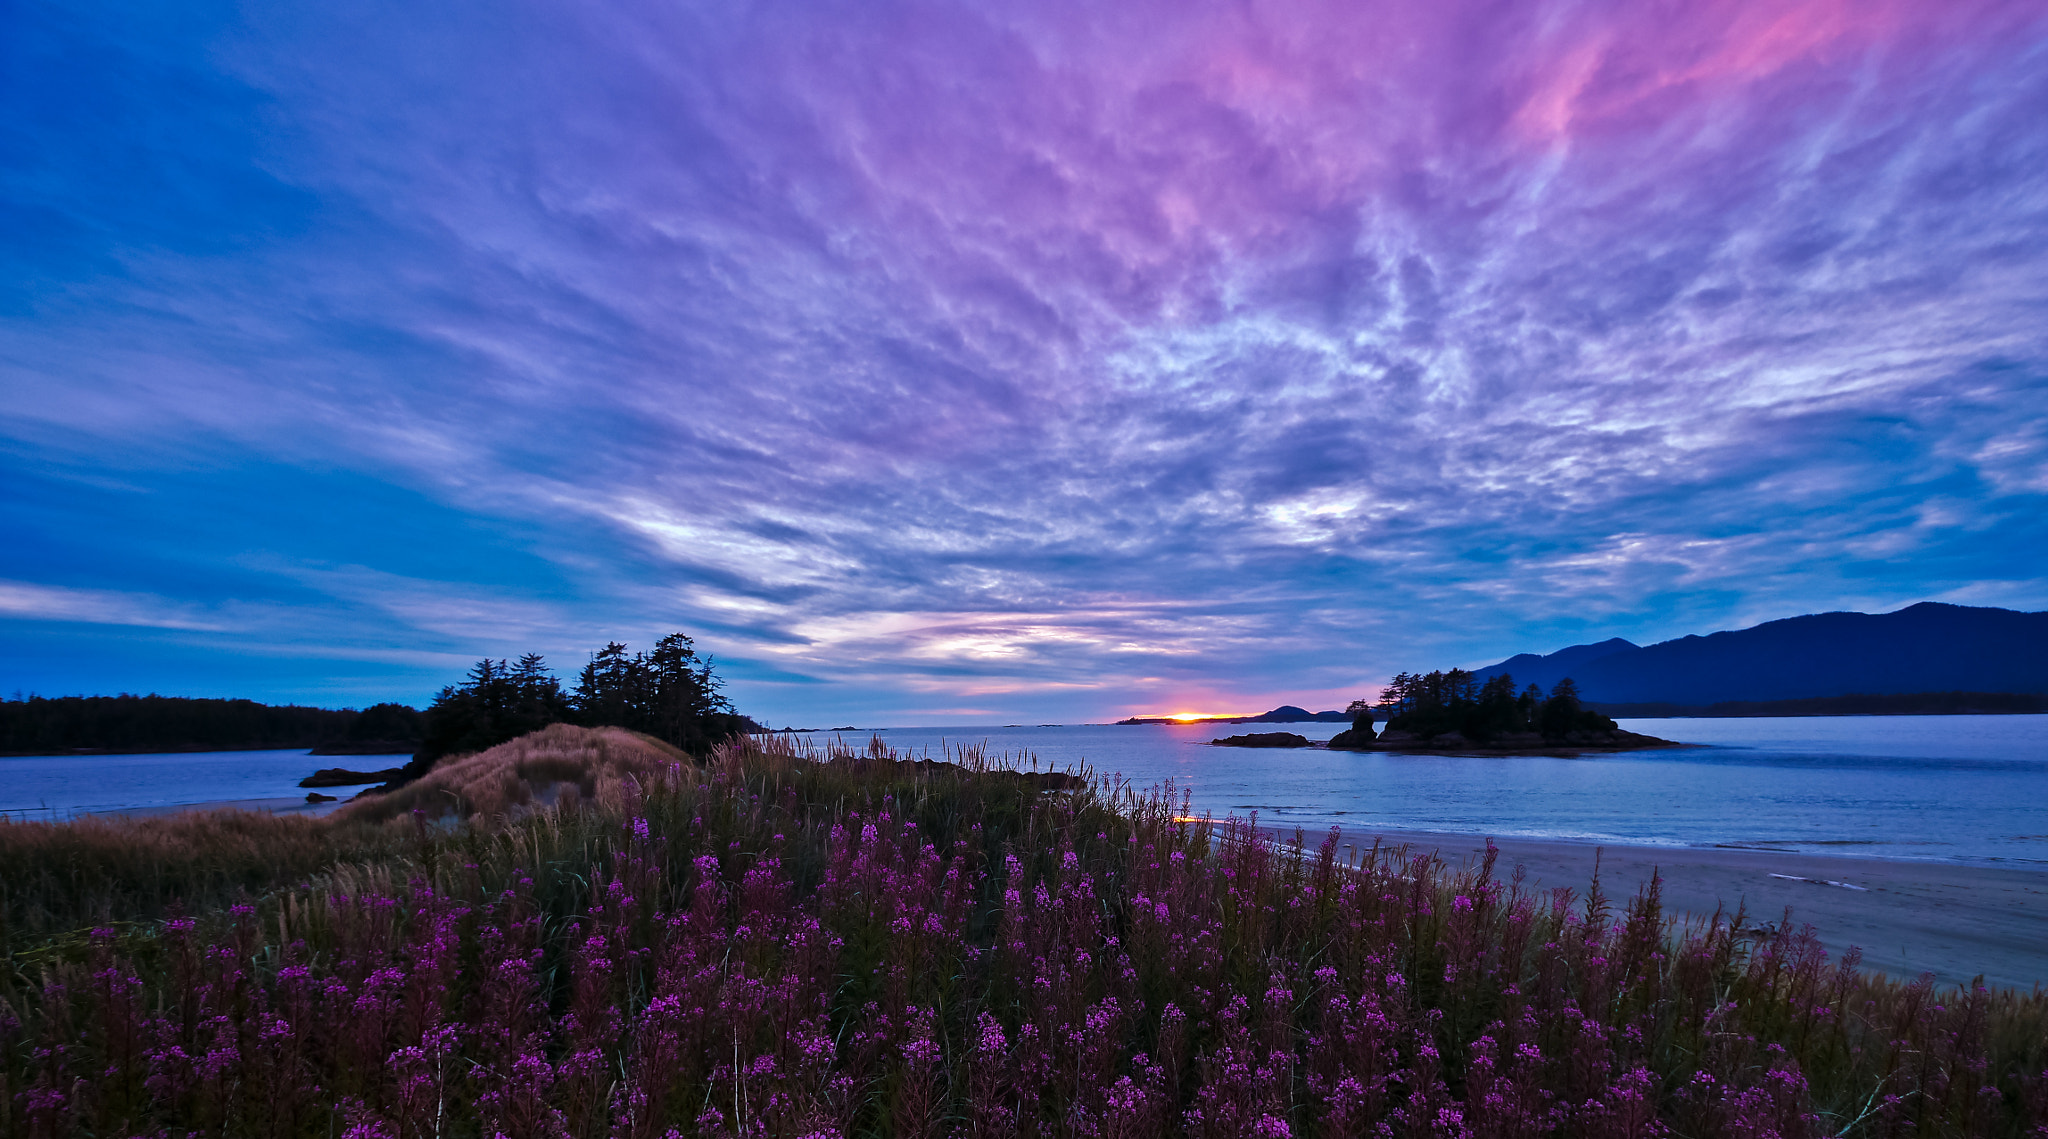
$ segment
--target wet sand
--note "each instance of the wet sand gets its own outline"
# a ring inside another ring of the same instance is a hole
[[[2003,867],[1836,857],[1745,848],[1634,847],[1509,838],[1495,841],[1501,852],[1495,873],[1505,878],[1521,865],[1531,886],[1572,888],[1582,898],[1592,878],[1597,850],[1601,884],[1618,911],[1657,872],[1661,877],[1665,912],[1701,916],[1744,909],[1748,924],[1782,921],[1789,906],[1794,924],[1811,924],[1833,959],[1852,946],[1862,947],[1865,970],[1908,980],[1930,971],[1942,984],[1963,983],[1982,973],[1988,986],[2027,989],[2048,984],[2048,868]],[[1448,864],[1472,865],[1484,856],[1484,839],[1468,835],[1404,831],[1344,832],[1339,844],[1371,846],[1376,836],[1386,845],[1407,844],[1415,854],[1435,850]]]

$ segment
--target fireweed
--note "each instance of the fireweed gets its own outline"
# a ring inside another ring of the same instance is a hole
[[[1248,821],[1191,821],[1170,787],[1140,794],[1111,780],[1054,794],[969,752],[947,766],[759,738],[602,794],[516,818],[394,822],[378,857],[250,891],[247,901],[154,920],[120,912],[75,935],[13,943],[0,982],[0,1130],[9,1135],[666,1136],[1595,1136],[2048,1135],[2044,997],[1889,982],[1834,961],[1790,921],[1761,933],[1726,915],[1674,926],[1652,887],[1615,911],[1601,892],[1533,891],[1486,860],[1462,871],[1407,852],[1273,841]]]

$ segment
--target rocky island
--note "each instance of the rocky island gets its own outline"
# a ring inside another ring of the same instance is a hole
[[[1209,740],[1209,745],[1216,746],[1263,748],[1308,748],[1316,746],[1311,741],[1296,733],[1276,732],[1272,733],[1250,733]]]
[[[1358,736],[1355,729],[1340,734],[1326,746],[1332,750],[1399,752],[1465,756],[1570,755],[1592,752],[1614,752],[1689,746],[1678,742],[1615,728],[1610,731],[1574,731],[1561,736],[1547,737],[1535,732],[1506,733],[1475,741],[1457,730],[1427,737],[1390,728],[1376,736]]]
[[[1582,704],[1573,680],[1564,677],[1547,694],[1534,684],[1518,692],[1512,677],[1504,673],[1481,682],[1470,672],[1456,669],[1422,675],[1399,673],[1382,692],[1380,704],[1355,699],[1345,711],[1353,725],[1323,745],[1332,750],[1375,751],[1484,756],[1563,755],[1686,746],[1677,742],[1622,730],[1611,718]],[[1301,748],[1318,746],[1296,733],[1250,733],[1210,740],[1217,747]],[[1388,715],[1385,731],[1374,732],[1376,710]]]

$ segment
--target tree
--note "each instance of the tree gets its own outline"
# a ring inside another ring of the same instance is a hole
[[[1489,679],[1481,686],[1471,709],[1465,716],[1464,734],[1477,741],[1485,741],[1499,735],[1527,731],[1526,723],[1519,714],[1515,684],[1511,675],[1499,674]]]
[[[1595,710],[1583,707],[1575,682],[1569,677],[1560,680],[1543,706],[1540,718],[1540,729],[1545,739],[1561,739],[1575,732],[1597,733],[1617,731],[1618,727],[1612,719]]]
[[[566,691],[538,654],[528,654],[513,662],[487,658],[474,665],[462,683],[443,688],[421,719],[422,744],[397,782],[418,778],[445,756],[477,752],[558,722],[623,727],[651,735],[700,755],[717,743],[760,726],[733,711],[708,656],[699,657],[689,636],[675,632],[661,639],[650,654],[632,654],[624,643],[611,642],[590,657],[572,691]]]
[[[1369,700],[1357,699],[1350,702],[1345,710],[1353,716],[1351,728],[1339,733],[1329,741],[1329,746],[1336,749],[1361,748],[1375,740],[1373,706]]]
[[[1619,729],[1610,718],[1583,706],[1575,682],[1566,677],[1547,696],[1533,683],[1518,693],[1513,677],[1503,673],[1481,681],[1461,668],[1424,674],[1398,673],[1383,690],[1383,706],[1388,712],[1387,730],[1409,733],[1425,740],[1455,732],[1480,744],[1505,736],[1539,733],[1547,740],[1562,740],[1576,733],[1611,733]]]
[[[580,722],[590,725],[609,725],[636,727],[636,711],[646,704],[645,660],[628,655],[627,645],[614,641],[595,654],[581,672],[573,700]]]
[[[407,705],[387,702],[376,704],[364,709],[351,725],[348,734],[351,741],[401,741],[421,739],[421,713]]]
[[[752,721],[735,713],[708,656],[699,656],[690,637],[679,632],[661,638],[650,653],[629,655],[627,646],[614,641],[594,656],[582,672],[573,696],[577,717],[583,724],[621,726],[655,736],[690,752],[701,753],[734,735],[759,728]]]
[[[699,658],[690,637],[674,632],[658,641],[646,664],[650,683],[648,714],[650,733],[688,750],[697,751],[746,730],[733,721],[738,720],[715,675],[710,658]]]
[[[1352,700],[1344,710],[1352,716],[1352,729],[1371,734],[1375,722],[1372,702],[1361,698]]]
[[[422,774],[443,756],[480,751],[571,717],[572,708],[567,695],[538,654],[525,654],[515,663],[485,658],[472,667],[464,683],[443,688],[423,717],[423,744],[403,770]]]

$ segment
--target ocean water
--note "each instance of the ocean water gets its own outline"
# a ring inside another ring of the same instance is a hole
[[[1589,756],[1483,758],[1208,747],[1210,737],[1249,731],[1286,730],[1323,741],[1343,728],[1337,724],[1214,726],[1081,726],[879,729],[889,745],[937,757],[948,747],[984,744],[992,754],[1033,755],[1040,766],[1119,776],[1141,789],[1172,783],[1198,813],[1258,815],[1260,823],[1319,834],[1332,826],[1375,833],[1415,830],[1642,845],[1738,845],[1853,856],[2048,866],[2048,715],[1630,720],[1629,729],[1698,746]],[[385,766],[392,757],[314,758],[301,750],[157,755],[0,758],[0,811],[17,818],[60,817],[84,811],[250,798],[303,797],[295,782],[320,766]],[[865,732],[843,734],[848,743],[866,745]]]
[[[1257,815],[1261,825],[1302,828],[1317,838],[1330,827],[1369,832],[1416,830],[1653,846],[1733,845],[1848,856],[2048,866],[2048,715],[1629,720],[1624,728],[1700,746],[1579,757],[1465,757],[1209,747],[1206,740],[1229,733],[1284,730],[1325,741],[1344,725],[1104,726],[967,729],[887,729],[878,733],[893,746],[938,754],[943,745],[984,744],[991,753],[1032,753],[1043,767],[1084,765],[1143,789],[1171,782],[1199,813]]]
[[[340,766],[358,770],[377,770],[403,763],[403,756],[315,757],[305,749],[162,754],[0,757],[0,814],[15,819],[63,818],[82,813],[126,808],[166,806],[226,800],[293,797],[303,799],[307,792],[296,783],[320,768]],[[357,789],[322,789],[344,797]]]

